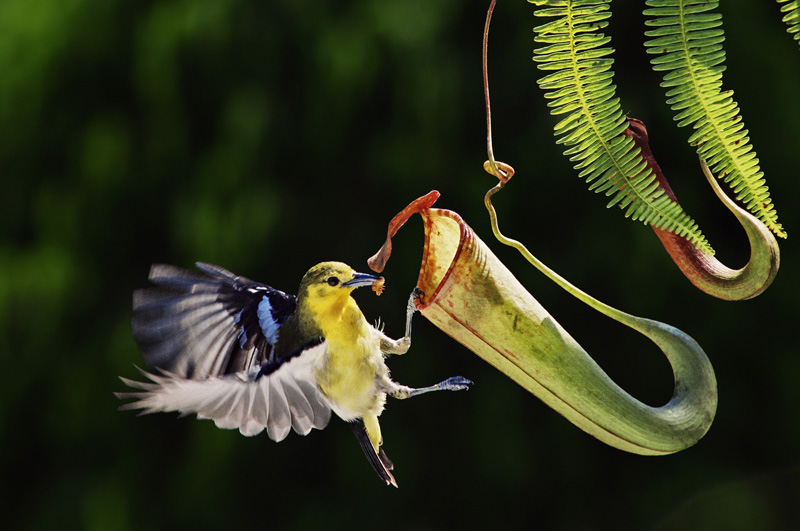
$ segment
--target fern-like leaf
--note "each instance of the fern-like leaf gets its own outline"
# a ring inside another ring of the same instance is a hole
[[[724,70],[725,52],[722,45],[724,35],[720,13],[715,12],[719,2],[706,0],[647,0],[644,15],[652,18],[645,25],[656,29],[646,31],[645,36],[652,38],[645,43],[648,53],[658,55],[651,60],[654,70],[664,72],[662,87],[667,89],[667,102],[676,114],[675,119],[680,127],[690,125],[695,129],[688,142],[696,146],[698,154],[706,161],[716,176],[728,183],[738,199],[777,236],[786,237],[773,206],[755,153],[749,141],[748,132],[744,127],[737,103],[732,99],[732,91],[722,91],[722,74]]]
[[[593,191],[612,197],[607,206],[617,205],[625,211],[625,216],[683,236],[699,248],[711,254],[712,250],[694,221],[659,187],[654,175],[640,156],[632,138],[622,134],[628,126],[615,93],[611,68],[613,49],[607,46],[611,39],[598,31],[608,25],[610,0],[528,0],[541,8],[534,13],[540,17],[556,17],[553,21],[535,28],[535,41],[544,45],[535,50],[534,60],[541,71],[550,72],[538,81],[552,109],[551,115],[566,115],[555,127],[557,142],[568,147],[565,152]]]
[[[783,18],[782,21],[787,24],[787,32],[793,35],[794,40],[800,42],[800,2],[797,0],[777,0],[778,3],[783,3],[787,4],[781,7],[781,12],[786,13]]]

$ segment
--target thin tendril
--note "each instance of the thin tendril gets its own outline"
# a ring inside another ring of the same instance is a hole
[[[491,111],[488,76],[488,38],[491,19],[496,2],[496,0],[491,0],[488,10],[486,18],[483,37],[482,57],[483,80],[485,99],[486,118],[487,126],[487,150],[488,160],[484,165],[485,170],[499,179],[502,186],[510,179],[514,172],[513,168],[506,164],[495,160],[493,151],[492,134]]]
[[[489,213],[492,230],[497,240],[506,245],[514,248],[532,265],[561,287],[583,302],[603,313],[617,320],[635,328],[631,321],[635,321],[639,319],[609,306],[595,299],[573,285],[539,260],[519,241],[505,236],[500,231],[496,212],[490,198],[503,188],[508,181],[514,174],[514,169],[509,165],[495,160],[493,151],[492,136],[491,113],[488,77],[488,39],[490,23],[496,0],[491,0],[487,15],[484,29],[482,59],[487,127],[487,149],[488,159],[483,166],[485,171],[496,177],[500,182],[486,193],[484,200],[485,205]]]

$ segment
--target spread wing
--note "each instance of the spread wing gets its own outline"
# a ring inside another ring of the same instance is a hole
[[[136,400],[123,405],[120,409],[141,409],[145,413],[175,411],[185,414],[196,413],[198,418],[214,420],[217,426],[224,429],[238,429],[245,436],[257,435],[265,429],[272,440],[279,441],[286,437],[292,427],[300,435],[306,435],[312,428],[323,429],[330,419],[331,410],[315,382],[314,373],[326,351],[326,342],[316,342],[291,357],[265,363],[250,370],[203,379],[185,379],[165,371],[158,375],[142,371],[150,382],[139,382],[122,378],[123,382],[141,392],[116,393],[119,398]]]
[[[236,275],[220,267],[209,264],[196,263],[199,273],[172,266],[156,264],[151,268],[149,279],[157,286],[134,291],[132,325],[134,337],[148,366],[160,369],[175,377],[198,379],[248,371],[269,361],[282,323],[293,313],[296,306],[296,298],[271,287]]]

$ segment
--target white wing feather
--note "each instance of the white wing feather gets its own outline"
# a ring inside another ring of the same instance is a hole
[[[198,418],[213,420],[220,429],[238,429],[243,435],[252,436],[266,430],[270,438],[276,441],[284,439],[292,428],[301,435],[307,435],[312,428],[323,429],[331,417],[331,408],[315,383],[314,372],[326,351],[326,344],[322,343],[285,362],[270,374],[258,376],[258,370],[202,379],[185,379],[166,372],[160,375],[142,372],[151,382],[141,382],[121,379],[128,385],[143,392],[119,393],[119,398],[132,398],[136,401],[124,405],[121,409],[141,409],[145,413],[175,411],[185,414],[196,413]]]

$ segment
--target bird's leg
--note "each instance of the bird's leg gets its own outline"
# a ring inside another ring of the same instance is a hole
[[[398,384],[390,380],[384,382],[384,391],[393,398],[404,399],[435,391],[443,391],[441,390],[456,391],[465,390],[473,383],[464,377],[456,376],[448,379],[432,386],[421,388],[413,388]]]
[[[410,296],[407,305],[406,328],[404,337],[397,340],[393,340],[385,335],[381,338],[381,343],[380,348],[383,353],[388,354],[404,354],[409,350],[411,342],[411,332],[413,315],[418,311],[414,302],[424,293],[419,288],[415,287]]]

